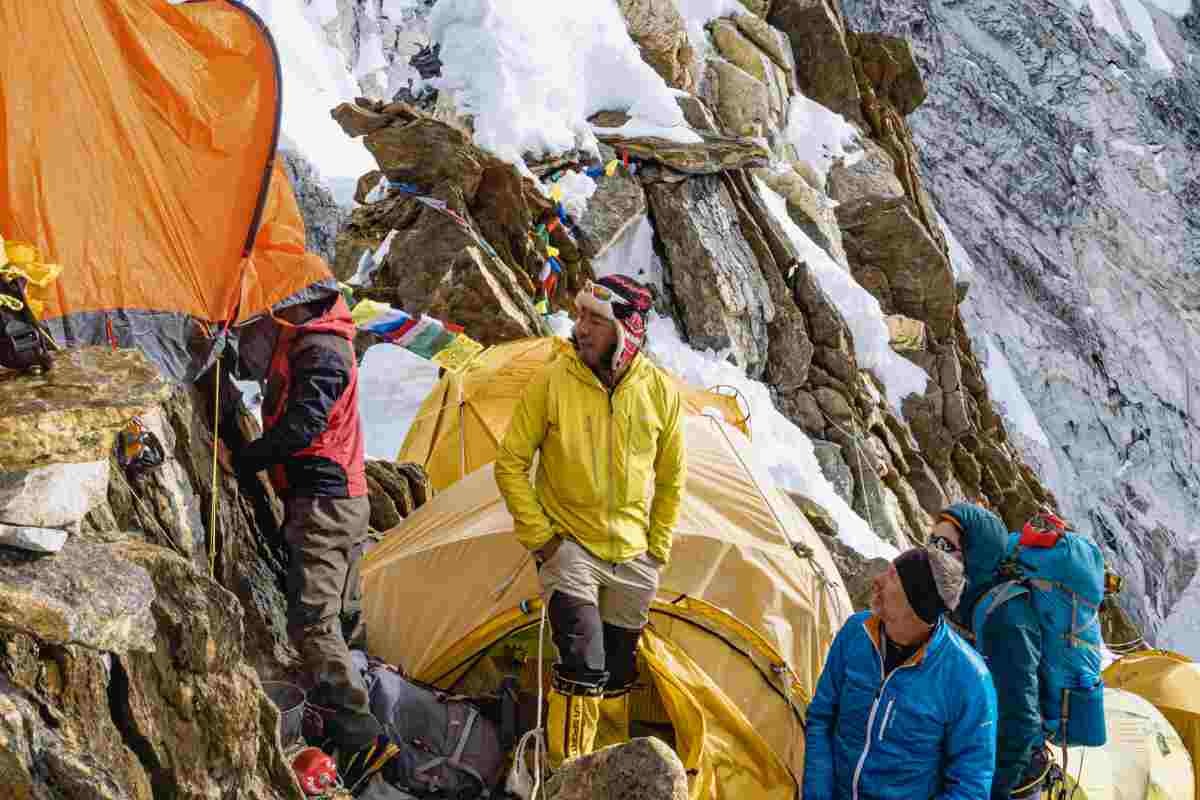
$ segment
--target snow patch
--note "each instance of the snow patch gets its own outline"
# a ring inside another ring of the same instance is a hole
[[[662,297],[664,290],[664,266],[653,247],[654,230],[648,216],[643,214],[638,221],[627,229],[620,238],[591,263],[597,277],[613,274],[625,275],[645,284],[653,286],[657,297]]]
[[[986,357],[983,369],[985,378],[993,403],[1001,407],[1002,414],[1013,428],[1046,448],[1050,447],[1049,439],[1039,422],[1031,405],[1024,394],[1008,360],[1003,351],[995,345],[994,337],[986,334]]]
[[[378,344],[366,351],[359,373],[359,410],[363,426],[367,457],[394,461],[422,404],[438,380],[438,365],[414,354],[405,348],[389,344]]]
[[[562,202],[567,213],[578,222],[583,219],[589,200],[595,193],[598,187],[596,181],[583,173],[567,170],[555,183],[562,191]]]
[[[377,167],[374,159],[360,142],[349,138],[329,114],[332,108],[359,95],[360,87],[347,70],[339,53],[325,42],[318,22],[332,5],[336,16],[336,2],[320,3],[306,9],[294,0],[245,0],[247,6],[258,13],[273,34],[279,54],[283,76],[282,149],[292,148],[304,155],[323,177],[347,176],[354,178]]]
[[[1178,18],[1186,16],[1192,9],[1192,0],[1148,0],[1151,4],[1171,15]]]
[[[837,307],[850,328],[859,366],[873,371],[884,385],[889,404],[902,416],[901,405],[904,398],[911,394],[923,394],[930,378],[924,370],[895,353],[890,347],[890,337],[879,302],[864,289],[801,230],[789,216],[784,199],[756,178],[757,185],[769,209],[788,234],[820,285]]]
[[[1153,19],[1142,0],[1122,0],[1126,15],[1134,31],[1142,40],[1146,47],[1145,59],[1152,69],[1165,72],[1172,72],[1173,64],[1167,55],[1157,34]]]
[[[802,94],[798,93],[793,97],[789,106],[785,139],[795,147],[800,159],[810,164],[818,174],[824,185],[828,171],[835,159],[842,158],[847,166],[853,165],[866,154],[858,144],[860,134],[845,118]]]
[[[676,6],[684,20],[689,41],[694,51],[694,67],[696,76],[702,75],[705,62],[712,51],[706,29],[707,24],[713,20],[723,16],[733,16],[748,13],[747,9],[737,0],[675,0]]]
[[[523,155],[543,156],[581,149],[599,158],[598,147],[587,118],[600,110],[625,110],[633,123],[668,128],[685,126],[683,115],[663,80],[646,64],[628,34],[616,3],[611,0],[581,0],[571,3],[506,2],[502,0],[440,0],[430,19],[430,36],[441,44],[442,76],[431,83],[453,94],[459,112],[474,115],[476,143],[511,163],[524,167]]]

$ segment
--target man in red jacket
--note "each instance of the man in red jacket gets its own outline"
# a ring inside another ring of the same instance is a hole
[[[353,343],[355,327],[345,300],[338,296],[288,307],[244,334],[241,362],[244,369],[256,347],[263,365],[270,351],[263,403],[263,435],[237,452],[233,466],[240,476],[266,470],[286,509],[283,531],[291,556],[287,578],[288,632],[301,654],[314,688],[309,693],[310,702],[336,711],[328,727],[339,753],[353,753],[373,745],[383,729],[369,712],[368,693],[362,677],[353,667],[340,620],[345,603],[357,593],[359,556],[367,533],[370,512],[365,475],[363,433],[358,411],[358,372]]]

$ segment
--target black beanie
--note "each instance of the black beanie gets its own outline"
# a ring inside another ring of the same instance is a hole
[[[934,625],[946,608],[935,581],[927,551],[923,548],[913,548],[901,554],[893,562],[909,604],[920,619],[927,624]]]

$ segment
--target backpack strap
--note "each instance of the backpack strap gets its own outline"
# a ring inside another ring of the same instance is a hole
[[[462,762],[461,758],[465,750],[479,714],[478,709],[468,705],[468,715],[462,731],[456,744],[454,752],[448,756],[435,757],[414,769],[414,775],[424,782],[428,783],[423,774],[443,764],[448,765],[462,772],[466,773],[476,780],[480,787],[479,797],[490,797],[489,786],[477,770]]]
[[[984,630],[987,619],[999,606],[1013,599],[1029,593],[1030,589],[1022,581],[1008,580],[1000,583],[988,590],[976,603],[972,620],[972,627],[974,632],[976,649],[982,652],[984,640]]]
[[[1070,597],[1072,602],[1072,619],[1070,629],[1063,635],[1071,646],[1100,651],[1099,645],[1080,638],[1080,634],[1086,631],[1098,620],[1099,606],[1091,603],[1069,587],[1060,582],[1043,579],[1032,578],[1026,581],[1031,588],[1046,592],[1057,590],[1064,593]],[[1081,605],[1085,610],[1084,618],[1080,622],[1080,609]]]

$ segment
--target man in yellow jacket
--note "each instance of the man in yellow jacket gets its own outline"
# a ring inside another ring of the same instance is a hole
[[[681,398],[669,378],[641,354],[651,297],[647,289],[625,276],[610,276],[587,284],[576,298],[575,348],[545,368],[528,386],[514,414],[495,464],[495,475],[522,544],[533,551],[559,656],[549,700],[547,729],[550,764],[556,769],[563,760],[592,752],[603,717],[602,745],[628,739],[628,693],[636,677],[636,647],[658,587],[659,574],[668,561],[685,478]],[[528,479],[535,454],[541,452],[534,485]]]

